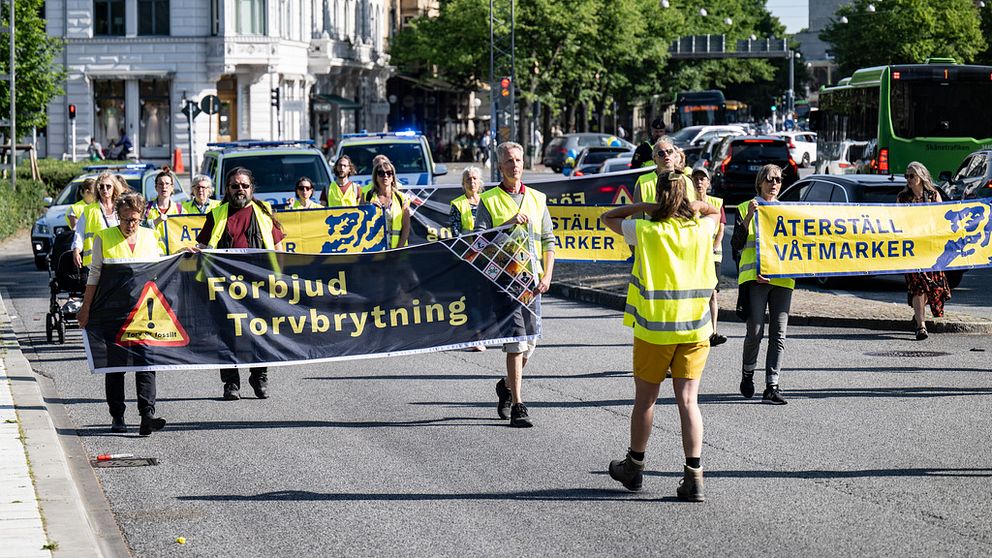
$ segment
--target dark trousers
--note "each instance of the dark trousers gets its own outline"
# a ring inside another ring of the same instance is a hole
[[[236,388],[240,390],[240,376],[238,368],[223,368],[219,370],[221,379],[224,384],[233,384]],[[267,379],[267,367],[252,367],[250,370],[250,377],[254,379]]]
[[[134,372],[135,377],[137,401],[139,413],[142,417],[155,417],[156,389],[156,379],[154,371]],[[111,417],[123,417],[126,409],[125,398],[125,372],[105,374],[105,385],[106,397]]]

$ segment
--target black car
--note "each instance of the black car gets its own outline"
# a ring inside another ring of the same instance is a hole
[[[584,147],[605,146],[619,146],[631,151],[636,147],[629,142],[608,134],[598,133],[572,133],[555,137],[548,142],[541,161],[543,165],[550,168],[557,173],[561,173],[569,153],[576,154]]]
[[[570,175],[574,177],[597,173],[599,168],[603,162],[609,159],[617,157],[621,154],[631,152],[631,150],[625,147],[587,147],[582,150],[576,158],[575,165]]]
[[[953,176],[946,171],[939,177],[942,182],[940,186],[946,199],[953,200],[962,200],[992,197],[992,150],[981,150],[970,154],[964,159]]]
[[[902,176],[867,174],[833,175],[819,174],[808,176],[796,182],[790,187],[782,190],[778,198],[782,202],[833,203],[895,203],[898,194],[907,184]],[[955,288],[961,283],[964,270],[945,271],[950,288]],[[839,278],[833,277],[820,277],[815,280],[823,286]]]
[[[728,153],[722,161],[713,161],[711,169],[712,175],[711,183],[714,195],[724,199],[725,204],[736,205],[755,196],[755,182],[759,169],[768,164],[775,164],[782,168],[783,179],[782,192],[799,179],[797,165],[790,155],[788,141],[782,138],[767,136],[737,136],[730,140]]]

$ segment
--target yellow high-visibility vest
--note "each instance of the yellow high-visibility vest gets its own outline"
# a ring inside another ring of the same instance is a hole
[[[71,226],[70,217],[76,217],[77,220],[81,217],[83,209],[87,206],[86,202],[83,200],[81,200],[71,205],[70,205],[66,212],[65,217],[66,223]]]
[[[686,219],[671,218],[660,221],[636,220],[637,243],[634,249],[635,259],[627,295],[624,324],[633,328],[635,337],[653,344],[664,345],[701,342],[709,338],[713,331],[709,302],[717,282],[712,257],[712,229],[703,219]]]
[[[742,284],[748,281],[757,281],[756,227],[757,214],[750,222],[745,246],[741,254],[738,273],[738,284]],[[770,284],[787,288],[794,289],[795,285],[795,280],[790,278],[774,278],[769,280]],[[749,200],[738,205],[737,210],[742,218],[747,215],[748,207],[751,201]]]
[[[465,232],[471,232],[474,228],[474,222],[475,220],[472,211],[472,206],[466,196],[462,195],[451,202],[451,205],[455,207],[459,212],[461,221],[462,231]]]
[[[635,199],[634,203],[657,203],[656,195],[658,175],[656,171],[643,175],[638,178],[635,189],[639,192],[640,199]],[[686,191],[687,198],[690,202],[696,200],[695,188],[690,178],[686,177],[683,171],[681,178]]]
[[[304,206],[302,202],[298,198],[294,198],[293,202],[288,209],[294,210],[301,209],[310,209],[323,208],[323,206],[317,202],[310,200],[310,206]]]
[[[717,197],[706,195],[706,202],[715,208],[719,211],[723,205],[723,199]],[[714,250],[714,262],[718,263],[722,263],[722,247],[715,247]],[[714,240],[718,231],[714,230]]]
[[[340,187],[336,182],[332,182],[328,187],[327,192],[327,207],[331,208],[338,207],[350,207],[359,205],[359,193],[360,185],[349,181],[349,186],[346,192],[342,192]]]
[[[103,213],[102,207],[99,201],[85,206],[81,217],[85,222],[85,231],[83,241],[82,260],[83,266],[89,266],[92,260],[92,253],[93,241],[95,234],[107,228],[107,222]]]
[[[213,219],[213,226],[209,243],[209,248],[217,248],[223,234],[226,229],[226,224],[229,213],[229,203],[223,203],[211,211]],[[254,217],[262,234],[263,246],[265,249],[272,250],[276,249],[272,234],[272,230],[274,225],[272,219],[267,215],[252,201],[251,205]]]
[[[535,248],[536,268],[535,273],[539,278],[543,277],[543,246],[541,240],[541,229],[546,208],[546,195],[530,187],[526,188],[520,205],[500,187],[494,187],[480,194],[480,204],[485,206],[490,216],[493,226],[499,226],[512,218],[518,213],[526,214],[529,219],[529,232]]]
[[[394,189],[390,207],[386,210],[387,224],[387,231],[390,241],[390,248],[398,248],[402,230],[403,211],[406,201],[404,196]],[[365,201],[370,202],[378,196],[371,188],[365,195]]]
[[[143,227],[138,227],[135,245],[132,250],[118,226],[104,229],[96,234],[101,238],[103,260],[114,259],[142,258],[157,257],[164,253],[164,249],[153,231]]]
[[[208,213],[218,206],[222,203],[218,200],[212,199],[208,199],[204,210],[202,212],[196,204],[194,200],[190,199],[182,203],[183,213],[186,214],[204,214]]]
[[[158,207],[156,198],[148,203],[146,213],[145,222],[150,225],[154,220],[159,218],[162,214]],[[182,204],[170,200],[170,205],[164,214],[168,216],[179,215],[184,213]],[[153,228],[159,239],[165,239],[165,222],[163,221]]]

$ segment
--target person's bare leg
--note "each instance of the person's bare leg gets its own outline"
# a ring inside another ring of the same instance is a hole
[[[912,299],[912,303],[914,314],[914,320],[916,323],[916,328],[918,329],[925,326],[925,311],[927,299],[925,295],[914,295]]]
[[[660,391],[660,384],[653,384],[635,376],[635,400],[631,416],[630,437],[630,450],[637,452],[645,452],[648,441],[652,430],[655,405]]]
[[[681,378],[674,378],[673,383],[675,398],[678,409],[681,426],[682,438],[684,451],[687,458],[699,458],[701,454],[703,434],[703,424],[698,402],[699,380],[693,380]]]
[[[513,404],[522,403],[521,391],[522,375],[522,371],[526,363],[523,353],[506,353],[506,363],[507,371],[506,386],[510,391]]]

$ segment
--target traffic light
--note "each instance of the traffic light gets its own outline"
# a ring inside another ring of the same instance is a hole
[[[69,119],[73,121],[76,117],[76,105],[74,104],[69,104],[68,107],[68,111]]]
[[[279,88],[271,88],[271,106],[275,107],[278,111],[280,108],[280,92]]]
[[[511,93],[511,87],[512,85],[510,77],[503,77],[500,81],[500,97],[509,97]]]

